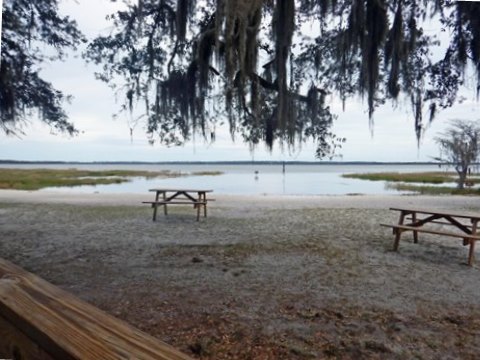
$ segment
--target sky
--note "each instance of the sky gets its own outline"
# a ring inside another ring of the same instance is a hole
[[[150,145],[141,123],[136,126],[131,137],[129,117],[122,115],[115,120],[111,117],[119,108],[112,91],[103,83],[94,78],[95,65],[84,63],[78,52],[63,63],[46,64],[42,71],[44,78],[52,82],[55,87],[73,96],[73,101],[65,106],[70,119],[81,132],[75,137],[51,134],[50,129],[37,120],[32,120],[24,130],[25,134],[17,137],[0,134],[0,159],[31,161],[152,161],[248,161],[252,160],[281,161],[316,161],[314,144],[308,143],[293,152],[275,147],[271,153],[262,144],[253,152],[239,139],[232,141],[227,128],[218,131],[214,144],[205,144],[200,137],[180,147],[168,148],[160,144]],[[476,101],[474,90],[465,89],[462,93],[467,98],[464,102],[440,113],[424,134],[419,147],[415,136],[413,117],[408,104],[399,103],[394,108],[390,102],[375,111],[374,126],[370,128],[366,104],[359,99],[347,102],[344,112],[339,101],[333,98],[328,99],[328,103],[338,116],[332,129],[336,135],[348,139],[334,160],[353,161],[430,161],[439,154],[434,138],[448,126],[448,121],[454,119],[480,120],[480,103]],[[63,0],[61,8],[62,13],[76,19],[82,31],[90,38],[98,34],[107,35],[112,29],[104,17],[121,6],[119,2],[113,3],[108,0]]]

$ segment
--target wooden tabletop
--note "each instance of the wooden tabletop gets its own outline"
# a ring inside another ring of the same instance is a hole
[[[209,190],[199,189],[184,189],[160,188],[155,188],[153,189],[149,189],[149,191],[154,192],[203,192],[201,193],[213,192],[213,190],[207,189]]]
[[[390,210],[401,211],[413,212],[422,214],[426,214],[444,216],[450,216],[459,218],[463,218],[475,220],[480,220],[480,215],[479,213],[473,214],[475,213],[462,213],[464,212],[459,213],[447,211],[441,211],[425,209],[405,208],[401,208],[391,207]]]

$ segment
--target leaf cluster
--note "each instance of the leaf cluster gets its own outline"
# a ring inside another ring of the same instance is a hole
[[[424,108],[428,105],[430,122],[438,110],[454,105],[467,64],[471,63],[480,75],[480,4],[459,2],[451,0],[283,0],[207,0],[200,2],[189,0],[144,0],[135,2],[125,1],[126,9],[112,15],[114,30],[111,35],[97,38],[89,47],[85,57],[104,66],[98,77],[124,94],[123,110],[130,111],[137,105],[143,105],[147,120],[147,129],[153,143],[157,138],[163,143],[178,145],[198,132],[208,141],[215,139],[215,130],[227,120],[233,137],[238,134],[253,147],[263,142],[271,149],[275,141],[292,149],[311,138],[318,143],[317,156],[324,156],[343,142],[334,137],[330,129],[335,116],[325,102],[327,95],[339,96],[344,102],[357,94],[366,99],[369,117],[372,122],[375,109],[390,99],[395,103],[401,95],[411,103],[418,140],[424,128]],[[440,61],[432,61],[430,54],[438,44],[436,37],[425,33],[423,29],[425,21],[434,21],[453,34]]]
[[[58,12],[58,0],[29,1],[25,0],[3,0],[2,23],[0,77],[0,127],[8,134],[21,131],[21,125],[37,113],[41,120],[48,124],[57,131],[73,134],[77,131],[69,120],[63,108],[63,104],[68,98],[40,76],[41,65],[46,61],[61,60],[65,58],[67,49],[74,49],[85,39],[78,29],[76,22],[67,17],[62,17]]]

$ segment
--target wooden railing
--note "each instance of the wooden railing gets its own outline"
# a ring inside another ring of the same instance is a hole
[[[190,359],[188,356],[157,339],[144,333],[137,329],[64,291],[42,279],[5,260],[0,259],[0,358],[29,360],[58,359],[100,359],[104,360],[115,359],[163,359],[167,360]]]

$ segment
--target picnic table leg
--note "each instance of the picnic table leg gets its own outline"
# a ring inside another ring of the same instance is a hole
[[[197,221],[199,221],[200,213],[200,208],[201,210],[200,204],[195,204],[194,207],[196,206],[197,210]]]
[[[159,194],[157,191],[155,198],[155,202],[156,203],[152,204],[154,209],[153,212],[153,219],[151,220],[156,221],[157,208],[158,206],[157,204],[159,196]]]
[[[396,230],[395,228],[395,237],[393,249],[395,251],[397,251],[399,246],[399,243],[402,231],[400,231],[402,230],[397,228]],[[405,216],[406,215],[404,211],[401,211],[399,222],[398,224],[401,225],[403,225]]]
[[[476,239],[471,238],[469,242],[470,242],[469,254],[468,261],[468,265],[471,266],[473,265],[474,258],[475,240]],[[477,233],[477,225],[478,221],[474,220],[476,221],[472,221],[472,231],[471,229],[472,235],[476,235]]]
[[[418,233],[417,231],[413,231],[413,233],[414,243],[418,243]],[[415,224],[417,219],[416,218],[416,214],[414,211],[412,214],[412,220],[413,224]]]
[[[469,257],[468,258],[468,265],[471,266],[473,265],[474,258],[475,240],[476,239],[470,239]]]
[[[168,204],[164,203],[163,208],[164,206],[164,214],[165,216],[168,215],[167,209],[167,205]],[[166,200],[166,192],[163,192],[163,201],[165,202]]]
[[[477,221],[472,219],[471,221],[472,225],[471,233],[472,235],[476,235],[477,233]],[[470,244],[470,238],[466,237],[463,240],[463,245],[466,246]]]
[[[201,194],[203,195],[203,198],[204,199],[200,200],[204,202],[203,206],[204,210],[204,217],[207,217],[207,206],[206,193]],[[202,199],[202,196],[201,197]]]

